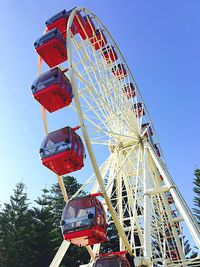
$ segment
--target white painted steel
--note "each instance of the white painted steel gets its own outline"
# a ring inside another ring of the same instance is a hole
[[[147,259],[151,259],[152,255],[151,240],[151,200],[150,196],[147,191],[151,188],[151,185],[149,171],[149,165],[148,152],[146,147],[144,147],[144,257]],[[148,266],[151,266],[153,264],[148,264]]]
[[[63,241],[53,260],[49,266],[50,267],[58,267],[60,264],[64,256],[70,245],[70,242],[64,241]]]
[[[106,210],[109,226],[114,224],[118,232],[120,250],[126,249],[130,255],[134,255],[136,267],[142,265],[149,266],[187,266],[187,261],[184,256],[182,221],[186,224],[197,245],[199,246],[199,230],[194,222],[190,212],[167,172],[163,156],[155,130],[141,94],[125,60],[118,47],[105,27],[96,16],[85,8],[76,8],[72,12],[68,21],[67,32],[67,47],[68,61],[66,66],[69,70],[66,74],[70,79],[73,88],[74,100],[70,107],[77,113],[82,131],[82,135],[94,172],[72,198],[76,197],[82,189],[92,193],[100,191],[103,197],[102,202]],[[84,41],[78,34],[74,35],[70,30],[73,20],[78,11],[83,15],[89,15],[97,28],[101,28],[107,39],[107,44],[114,47],[119,57],[116,64],[124,64],[127,70],[127,76],[118,80],[111,70],[115,63],[107,64],[101,50],[95,50],[88,36]],[[50,267],[58,267],[70,244],[64,240]],[[136,96],[129,99],[122,89],[131,82],[136,90]],[[88,251],[91,256],[91,263],[101,250],[99,243],[92,248],[88,247]],[[58,178],[66,203],[68,200],[67,193],[63,186],[62,177]],[[42,110],[45,132],[48,132],[47,116],[46,111]],[[99,144],[101,153],[105,155],[103,164],[98,163],[103,159],[94,151]],[[137,107],[139,102],[146,113],[140,117]],[[161,154],[159,158],[153,144],[157,144]],[[153,133],[152,138],[146,136],[151,126]],[[145,130],[141,129],[143,123],[149,123]],[[172,198],[172,203],[169,203],[168,192]],[[42,67],[39,63],[39,72]]]
[[[172,179],[169,175],[166,169],[157,158],[155,153],[151,147],[152,146],[148,146],[151,155],[155,162],[157,167],[162,175],[166,183],[169,187],[170,188],[169,191],[171,194],[182,216],[182,217],[186,224],[193,238],[199,249],[200,249],[200,230],[198,226],[195,221],[195,219],[189,209],[186,203],[183,199],[176,186]]]

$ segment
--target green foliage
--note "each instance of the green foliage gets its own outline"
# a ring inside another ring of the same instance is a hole
[[[194,187],[193,192],[194,190],[195,196],[193,201],[195,208],[193,210],[193,212],[199,225],[200,225],[200,169],[196,169],[194,173],[195,177],[193,181]]]
[[[101,254],[106,253],[113,251],[119,251],[119,236],[116,228],[114,224],[115,223],[110,223],[112,224],[107,225],[107,241],[101,244],[100,252]]]
[[[42,190],[42,195],[35,200],[35,206],[31,208],[28,202],[25,185],[22,183],[18,183],[13,194],[10,198],[10,202],[5,204],[1,210],[0,215],[0,267],[47,267],[51,262],[55,254],[63,239],[60,229],[60,220],[63,209],[66,203],[63,198],[59,185],[55,183],[49,190],[45,189]],[[89,255],[85,248],[81,248],[71,245],[61,265],[62,266],[76,267],[89,261]],[[70,198],[81,186],[74,177],[66,176],[63,180]],[[79,195],[85,195],[82,190]]]
[[[25,189],[25,185],[22,183],[18,183],[14,192],[13,196],[10,197],[10,203],[5,204],[0,214],[0,266],[8,267],[13,266],[17,267],[30,266],[31,251],[29,246],[31,238],[30,228],[31,222],[31,213],[29,207],[27,196]]]
[[[47,190],[43,188],[43,193],[41,197],[40,197],[35,201],[38,205],[40,207],[34,207],[32,213],[33,221],[31,229],[32,231],[31,249],[34,256],[32,262],[32,266],[42,267],[45,266],[49,266],[53,257],[55,253],[55,249],[57,245],[58,240],[57,235],[57,233],[54,226],[54,219],[53,219],[49,201],[47,197]]]

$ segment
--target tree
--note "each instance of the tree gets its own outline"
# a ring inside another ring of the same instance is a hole
[[[193,201],[195,208],[193,208],[193,213],[196,219],[197,223],[199,226],[200,228],[200,169],[196,169],[194,172],[194,177],[195,175],[193,182],[194,186],[193,190],[195,194]],[[197,256],[198,254],[199,253],[195,251],[191,251],[190,258],[193,258]],[[196,248],[197,250],[199,249],[197,248]]]
[[[25,185],[22,183],[17,183],[13,196],[10,197],[10,203],[5,204],[0,213],[0,267],[36,267],[34,266],[40,267],[49,266],[55,254],[63,239],[60,229],[60,219],[63,209],[66,204],[61,193],[59,185],[55,183],[49,190],[45,189],[42,190],[42,195],[36,200],[37,206],[32,208],[29,208]],[[87,263],[89,260],[89,255],[85,248],[81,248],[71,245],[62,263],[62,267],[67,266],[76,267],[83,263]],[[68,192],[70,198],[81,186],[74,177],[67,176],[63,180]],[[82,190],[79,195],[80,196],[85,194]]]
[[[41,191],[43,192],[42,196],[35,200],[39,207],[34,207],[32,211],[33,222],[32,227],[32,238],[31,247],[33,255],[34,255],[32,263],[32,267],[36,267],[34,266],[40,267],[49,266],[54,255],[58,240],[57,233],[57,232],[54,226],[54,218],[52,217],[52,213],[49,200],[48,200],[47,196],[48,190],[44,189]]]
[[[19,267],[30,266],[31,258],[32,256],[30,248],[31,236],[30,228],[31,222],[31,216],[26,192],[25,191],[25,185],[21,182],[16,185],[13,196],[10,197],[10,203],[4,204],[4,207],[0,213],[0,266],[8,267],[12,266]]]
[[[194,187],[194,189],[193,190],[196,195],[195,196],[193,201],[195,208],[193,208],[193,211],[196,218],[197,222],[199,225],[200,227],[200,169],[196,169],[194,173],[195,177],[193,181]]]

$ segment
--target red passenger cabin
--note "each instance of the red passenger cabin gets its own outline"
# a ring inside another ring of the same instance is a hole
[[[141,128],[142,132],[143,134],[144,132],[144,136],[148,138],[152,138],[150,137],[154,134],[153,133],[152,129],[149,123],[147,122],[148,123],[143,123]],[[153,140],[151,139],[150,139],[151,141]]]
[[[120,80],[126,77],[127,76],[127,72],[125,68],[124,64],[119,64],[115,66],[112,68],[112,73],[116,76],[118,80]]]
[[[62,175],[76,171],[81,169],[84,165],[84,158],[85,156],[83,143],[80,137],[71,127],[67,126],[67,127],[57,130],[48,134],[45,138],[42,144],[40,149],[40,153],[42,164],[54,172],[58,175]]]
[[[157,144],[155,144],[153,145],[157,155],[159,156],[157,157],[161,157],[160,151]]]
[[[82,39],[85,40],[88,35],[89,39],[94,33],[96,29],[94,24],[90,16],[89,15],[85,16],[82,17],[81,12],[77,11],[74,16],[73,22],[71,26],[71,30],[74,35],[78,33],[79,33]],[[68,11],[64,10],[55,15],[46,21],[46,25],[49,31],[57,27],[62,34],[64,38],[66,38],[66,34],[67,26],[70,14],[75,9],[72,9]]]
[[[174,200],[172,196],[169,192],[166,193],[167,199],[169,204],[173,204],[174,202]]]
[[[95,50],[99,50],[99,49],[104,47],[107,43],[107,40],[102,30],[101,29],[97,29],[95,32],[95,33],[90,39],[90,40],[92,44],[95,49]]]
[[[60,32],[57,28],[54,28],[54,29],[48,32],[38,39],[34,44],[36,50],[40,57],[46,62],[49,67],[53,67],[67,60],[66,42],[64,38]]]
[[[61,70],[57,67],[56,67],[39,76],[34,82],[31,88],[34,98],[46,109],[50,112],[53,112],[62,108],[69,105],[72,101],[73,96],[72,93],[72,89],[71,84],[69,80]]]
[[[176,250],[172,251],[171,252],[171,257],[173,261],[181,260],[180,259],[180,255],[179,257],[178,251],[174,251]]]
[[[142,102],[138,102],[134,104],[134,110],[136,114],[136,117],[140,117],[145,115],[144,108],[143,107],[143,103]]]
[[[133,84],[131,83],[130,83],[126,85],[122,88],[123,93],[126,95],[127,99],[130,99],[135,97],[136,95],[136,91]]]
[[[63,10],[52,17],[45,22],[46,26],[49,31],[55,28],[57,28],[62,34],[65,39],[66,37],[66,33],[68,21],[70,15],[73,10],[74,9],[68,10],[70,11]],[[76,34],[77,32],[77,27],[75,27],[79,25],[75,25],[75,23],[72,23],[71,30],[73,34]]]
[[[124,252],[112,252],[100,256],[95,262],[93,266],[94,267],[130,267],[130,265],[124,254],[126,253]]]
[[[116,52],[114,47],[112,46],[108,46],[102,49],[103,56],[106,62],[109,64],[116,61],[118,58],[118,56]]]
[[[107,240],[106,235],[106,216],[102,203],[95,197],[100,194],[94,194],[92,195],[88,195],[77,199],[73,199],[68,202],[63,211],[61,222],[61,227],[64,240],[70,241],[72,243],[79,246],[84,246],[91,245],[104,242]]]
[[[89,38],[93,36],[96,30],[96,28],[91,17],[88,15],[82,17],[82,27],[79,27],[78,33],[79,33],[83,40],[84,40],[88,37]]]

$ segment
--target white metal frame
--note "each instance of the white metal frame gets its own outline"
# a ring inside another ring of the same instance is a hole
[[[161,261],[164,266],[186,266],[189,261],[185,259],[184,249],[182,244],[183,236],[180,224],[185,222],[197,246],[200,247],[200,231],[192,215],[168,173],[156,133],[141,94],[124,58],[108,31],[94,14],[83,8],[76,8],[71,13],[68,21],[67,32],[68,74],[72,85],[74,97],[74,103],[70,106],[78,115],[84,141],[94,172],[92,176],[88,178],[81,188],[73,197],[77,196],[80,190],[89,187],[91,193],[101,191],[103,198],[103,203],[108,215],[108,223],[114,223],[119,235],[120,250],[126,249],[130,255],[134,256],[136,266],[144,265],[149,267]],[[125,64],[128,75],[122,79],[117,79],[112,71],[114,64],[108,64],[103,57],[101,50],[96,51],[87,37],[84,41],[77,35],[73,35],[70,28],[77,11],[91,16],[95,25],[103,30],[109,45],[114,46],[119,57],[116,64]],[[99,168],[98,160],[93,151],[93,145],[103,145],[111,154]],[[50,267],[58,267],[71,243],[63,241]],[[161,153],[161,158],[157,154],[150,139],[145,136],[148,128],[142,133],[142,123],[149,123],[153,131],[153,138]],[[136,97],[128,99],[123,90],[124,86],[132,82],[136,90]],[[86,246],[92,263],[100,251],[100,243],[92,247]],[[68,196],[61,177],[57,176],[65,201],[68,202]],[[42,115],[46,134],[48,132],[47,113],[42,107]],[[135,107],[140,101],[145,111],[145,116],[140,116]],[[171,193],[174,203],[168,203],[167,192]],[[41,59],[39,58],[38,70],[41,74]],[[178,255],[176,259],[172,258],[174,254]]]

